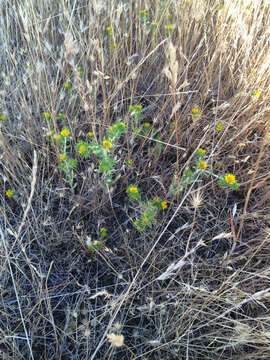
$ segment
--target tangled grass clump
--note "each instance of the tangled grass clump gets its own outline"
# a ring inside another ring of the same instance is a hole
[[[0,238],[1,334],[0,357],[4,359],[158,359],[269,359],[269,265],[270,209],[269,146],[270,122],[269,118],[270,86],[269,49],[270,4],[266,0],[236,1],[150,1],[133,2],[96,0],[85,2],[63,1],[35,2],[34,6],[25,0],[11,0],[8,7],[2,1],[0,5],[0,84]]]

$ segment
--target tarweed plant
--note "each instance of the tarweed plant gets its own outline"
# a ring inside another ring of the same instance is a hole
[[[102,175],[102,181],[104,186],[110,186],[116,182],[119,176],[114,177],[114,170],[117,160],[113,153],[114,149],[115,148],[120,137],[126,130],[126,125],[119,120],[114,124],[107,129],[106,137],[99,142],[96,142],[94,138],[92,133],[88,134],[91,140],[92,141],[79,141],[76,145],[77,151],[82,158],[87,159],[91,156],[92,152],[99,160],[99,167],[95,170]]]
[[[214,177],[218,179],[218,184],[222,187],[227,187],[233,190],[238,190],[240,186],[239,182],[236,181],[235,175],[231,174],[228,174],[224,176],[219,174],[214,174],[214,172],[208,168],[207,162],[205,158],[206,156],[206,152],[203,148],[199,148],[195,154],[195,165],[190,168],[185,169],[182,176],[179,181],[178,176],[175,175],[172,180],[170,187],[170,191],[172,194],[176,194],[180,192],[189,185],[195,183],[193,182],[199,181],[201,176],[209,177],[210,176]]]
[[[59,166],[63,171],[65,175],[64,181],[68,183],[70,186],[73,190],[76,184],[74,184],[74,168],[75,168],[77,164],[77,160],[78,159],[69,157],[68,153],[69,153],[70,142],[71,142],[70,132],[69,128],[63,128],[60,134],[57,138],[57,142],[59,147]]]
[[[136,105],[131,105],[129,108],[129,113],[131,117],[131,125],[132,131],[135,131],[140,127],[142,118],[142,110],[143,108],[141,104],[134,104]]]
[[[159,211],[167,209],[167,202],[163,200],[163,202],[159,197],[155,197],[154,199],[143,201],[139,190],[137,185],[129,185],[126,191],[130,199],[137,200],[141,214],[141,216],[134,221],[134,226],[140,231],[144,231],[148,228],[152,228],[153,224],[157,221],[157,215]]]

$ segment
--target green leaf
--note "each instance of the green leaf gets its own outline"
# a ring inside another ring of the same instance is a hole
[[[78,159],[72,158],[68,160],[68,164],[70,168],[74,168],[77,164],[77,160]]]

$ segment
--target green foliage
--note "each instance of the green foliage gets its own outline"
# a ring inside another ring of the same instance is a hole
[[[77,163],[77,159],[68,157],[68,151],[70,139],[70,132],[68,128],[64,128],[61,132],[61,135],[58,135],[58,144],[60,147],[60,161],[59,166],[63,171],[65,175],[64,181],[68,183],[73,190],[74,187],[74,168],[76,167]]]
[[[172,180],[170,187],[170,193],[176,195],[189,185],[194,183],[194,182],[198,181],[201,175],[207,176],[211,176],[215,177],[219,179],[218,183],[221,187],[225,187],[230,188],[233,190],[238,190],[240,185],[235,179],[235,176],[232,174],[228,174],[224,176],[214,174],[212,170],[208,170],[206,161],[204,161],[205,157],[205,149],[199,148],[195,155],[195,166],[192,166],[192,169],[185,169],[181,178],[179,182],[178,176],[175,175]]]
[[[132,119],[132,130],[134,131],[139,128],[141,120],[142,120],[142,109],[143,109],[142,105],[138,104],[134,104],[136,105],[131,105],[129,108],[129,112]]]
[[[103,227],[101,228],[100,229],[100,237],[103,239],[108,236],[107,232],[107,228]]]
[[[139,200],[141,199],[141,197],[138,187],[135,185],[129,185],[126,191],[130,198],[130,199],[134,199]]]
[[[133,200],[137,200],[142,213],[140,217],[134,221],[134,226],[140,231],[144,231],[148,228],[152,228],[153,225],[156,220],[157,215],[158,211],[167,209],[167,203],[166,201],[162,201],[157,197],[154,199],[143,201],[141,199],[140,191],[136,185],[129,185],[129,186],[126,191],[131,199]]]
[[[91,156],[92,152],[99,160],[99,165],[97,170],[96,168],[96,172],[103,174],[103,185],[108,186],[112,185],[117,181],[118,177],[114,177],[113,174],[115,170],[115,166],[117,163],[117,158],[114,156],[112,151],[117,144],[117,142],[122,134],[126,132],[126,126],[122,121],[117,121],[114,125],[109,127],[106,134],[105,138],[98,143],[92,136],[91,142],[79,141],[76,145],[77,152],[79,153],[82,158],[87,159]]]
[[[82,67],[80,65],[78,68],[77,66],[77,70],[82,78],[83,74],[84,76],[84,71]]]
[[[103,242],[100,240],[96,240],[92,242],[89,241],[88,245],[87,243],[87,248],[91,251],[93,251],[103,248],[104,246]]]

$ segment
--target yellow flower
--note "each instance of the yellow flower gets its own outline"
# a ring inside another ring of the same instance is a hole
[[[127,162],[127,165],[132,165],[133,161],[131,160],[127,160],[126,164]]]
[[[81,154],[82,154],[87,151],[87,147],[86,146],[82,144],[82,145],[79,146],[78,152]]]
[[[143,16],[149,17],[149,13],[144,10],[142,10],[141,9],[140,14],[143,18]]]
[[[219,122],[216,126],[216,130],[218,131],[222,131],[224,127],[224,124],[220,123]]]
[[[253,91],[252,94],[254,96],[259,96],[261,92],[258,90],[257,91]]]
[[[226,184],[227,183],[229,184],[232,185],[236,182],[235,177],[233,174],[227,174],[225,177]]]
[[[108,150],[113,146],[111,142],[107,140],[104,140],[103,143],[103,147],[107,150]]]
[[[6,196],[8,197],[12,197],[14,195],[14,191],[10,189],[9,188],[6,192]]]
[[[114,130],[115,129],[111,126],[110,125],[109,129],[112,133]]]
[[[77,70],[80,74],[82,76],[84,72],[82,67],[80,65],[77,69]]]
[[[64,120],[62,119],[66,119],[66,115],[61,113],[58,114],[59,119]]]
[[[167,209],[167,202],[166,201],[162,201],[161,204],[161,206],[163,210]]]
[[[3,121],[7,120],[6,119],[6,116],[3,114],[0,115],[0,120]]]
[[[66,89],[70,89],[71,88],[71,84],[67,82],[66,83],[65,81],[64,86]]]
[[[136,105],[136,109],[139,110],[141,110],[142,109],[142,105]]]
[[[43,116],[47,119],[51,119],[51,117],[50,113],[46,112],[44,114],[43,112]]]
[[[170,31],[173,29],[173,25],[171,24],[170,23],[167,27],[167,30]]]
[[[201,148],[200,148],[196,151],[200,154],[203,154],[207,151],[205,150]]]
[[[144,125],[144,127],[149,128],[150,127],[150,123],[149,122],[145,122]]]
[[[129,192],[134,193],[138,193],[138,188],[136,186],[132,186],[129,188]]]
[[[196,107],[192,109],[192,113],[195,115],[198,115],[200,111],[199,108]]]
[[[64,160],[68,157],[64,154],[60,154],[59,156],[61,160]]]
[[[198,166],[200,169],[204,169],[208,166],[207,165],[204,161],[200,161],[198,164]]]
[[[70,133],[69,129],[66,128],[62,130],[60,134],[64,137],[67,137]]]
[[[107,29],[106,30],[109,37],[112,37],[112,30],[110,26],[109,26],[105,28]]]
[[[94,136],[93,132],[89,131],[88,134],[89,137],[93,137]]]

